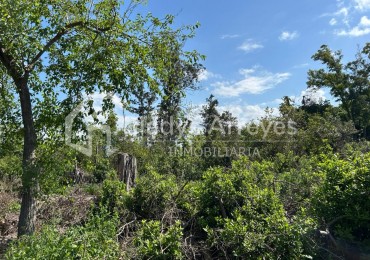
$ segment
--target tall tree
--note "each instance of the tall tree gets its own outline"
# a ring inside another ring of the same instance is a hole
[[[204,128],[204,132],[206,137],[210,135],[212,130],[212,128],[214,125],[214,121],[219,119],[220,115],[217,109],[218,105],[218,100],[213,97],[215,96],[211,95],[210,96],[210,97],[206,99],[207,104],[203,106],[203,108],[201,112],[201,115],[203,120],[202,125]]]
[[[136,113],[138,115],[139,127],[139,135],[142,139],[145,146],[148,146],[150,140],[152,135],[151,136],[150,130],[152,123],[153,119],[154,105],[155,100],[156,101],[157,97],[156,93],[149,89],[145,87],[144,83],[140,83],[137,87],[132,93],[131,104],[129,108],[130,112]]]
[[[38,135],[35,125],[35,112],[40,105],[47,105],[47,109],[42,110],[47,121],[53,119],[55,124],[61,124],[64,119],[60,109],[55,109],[54,104],[66,106],[66,114],[84,95],[96,92],[113,92],[127,99],[132,89],[128,83],[130,78],[137,78],[159,93],[158,82],[167,75],[168,56],[181,55],[182,59],[196,62],[199,56],[197,52],[187,52],[173,53],[171,46],[194,36],[195,25],[172,29],[173,16],[168,15],[163,19],[159,19],[149,14],[145,16],[138,14],[132,19],[134,9],[144,1],[134,1],[123,4],[118,0],[75,0],[55,1],[37,0],[33,1],[23,0],[2,0],[0,6],[0,59],[1,69],[6,71],[13,81],[12,88],[19,96],[24,132],[22,191],[22,199],[18,230],[18,235],[33,233],[36,216],[36,196],[38,192],[38,181],[39,170],[36,164],[36,151],[38,140]],[[67,97],[62,103],[58,92]],[[172,35],[164,38],[163,35]]]
[[[357,130],[359,130],[362,137],[370,138],[370,52],[370,43],[367,43],[365,47],[360,51],[358,53],[355,60],[347,63],[348,64],[343,64],[342,60],[343,56],[341,51],[332,52],[327,45],[323,45],[312,57],[315,61],[321,61],[326,67],[326,69],[310,70],[308,73],[308,88],[315,88],[330,87],[330,93],[341,103],[340,105],[346,112],[346,120],[352,120]]]
[[[203,106],[203,110],[200,112],[203,120],[202,125],[204,128],[205,141],[203,145],[203,154],[205,161],[205,166],[208,167],[217,165],[221,165],[227,167],[231,166],[231,160],[238,150],[239,133],[237,124],[237,118],[232,115],[229,111],[224,111],[220,114],[217,108],[218,106],[218,100],[211,94],[210,97],[206,99],[207,104]]]
[[[190,125],[187,119],[181,117],[182,107],[182,102],[187,90],[192,90],[196,89],[196,83],[200,72],[203,68],[203,66],[197,63],[191,63],[182,59],[180,54],[182,46],[180,43],[176,45],[173,45],[171,50],[174,55],[170,55],[168,60],[169,66],[167,75],[161,82],[164,96],[161,100],[158,106],[158,117],[157,122],[159,135],[159,139],[162,141],[174,142],[179,138],[180,128],[184,129]]]

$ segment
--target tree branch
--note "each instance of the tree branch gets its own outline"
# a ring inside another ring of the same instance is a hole
[[[51,46],[55,43],[63,36],[69,32],[69,30],[79,26],[82,26],[83,24],[82,20],[77,22],[75,22],[68,24],[51,39],[50,39],[38,54],[32,59],[31,63],[27,66],[28,71],[31,71],[34,67],[36,63],[46,51],[48,51]]]
[[[7,70],[9,74],[13,79],[13,80],[17,80],[20,79],[22,75],[19,72],[16,68],[15,59],[11,55],[6,53],[5,50],[5,48],[1,42],[0,43],[0,60]]]
[[[92,31],[96,33],[100,33],[108,31],[113,27],[99,28],[92,28],[86,25],[88,24],[82,21],[78,21],[68,24],[51,39],[47,42],[40,52],[33,58],[31,62],[27,67],[27,71],[32,71],[36,63],[41,57],[45,52],[49,50],[51,46],[59,40],[65,35],[72,29],[80,26]]]

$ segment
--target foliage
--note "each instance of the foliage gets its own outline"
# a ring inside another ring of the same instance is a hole
[[[244,205],[241,209],[235,210],[231,218],[221,219],[219,221],[220,229],[206,229],[209,236],[209,242],[219,251],[219,257],[224,256],[232,256],[237,259],[298,259],[301,255],[301,245],[299,233],[295,233],[284,217],[284,213],[281,209],[274,212],[259,212],[263,209],[253,207],[256,205]],[[265,201],[266,198],[261,195],[263,201],[256,201],[256,203],[270,203]]]
[[[136,235],[134,241],[138,254],[138,259],[182,259],[181,243],[182,237],[182,229],[180,221],[176,221],[173,225],[165,226],[159,221],[147,221],[143,220],[141,223]]]
[[[31,236],[25,236],[20,239],[11,245],[6,255],[7,259],[95,259],[119,259],[119,246],[116,238],[117,220],[117,216],[111,216],[103,207],[98,215],[91,216],[88,222],[83,226],[78,226],[70,228],[61,234],[55,227],[51,226],[44,227],[42,231]]]
[[[21,123],[20,114],[20,110],[17,106],[17,100],[15,92],[10,88],[12,83],[8,75],[0,68],[0,156],[3,156],[11,154],[21,154],[21,139],[22,133],[20,130]]]
[[[20,176],[21,174],[21,159],[19,156],[15,155],[7,155],[9,156],[0,157],[0,177],[1,179],[6,178],[15,178]]]
[[[242,259],[249,258],[257,259],[261,258],[297,258],[301,253],[299,237],[295,235],[284,213],[283,206],[274,192],[274,176],[271,170],[271,163],[250,163],[245,158],[233,163],[231,171],[224,172],[221,168],[210,169],[204,175],[199,188],[199,216],[200,225],[204,227],[208,235],[208,240],[211,245],[216,248],[219,256],[234,256]]]
[[[205,58],[194,51],[188,52],[183,49],[187,40],[193,37],[198,25],[175,28],[172,14],[160,19],[149,13],[144,16],[136,13],[136,7],[146,1],[121,2],[117,0],[45,1],[5,0],[0,5],[0,205],[0,231],[4,233],[8,217],[21,209],[20,235],[32,233],[36,214],[36,200],[54,198],[53,203],[44,203],[39,222],[49,217],[54,222],[33,235],[21,237],[10,246],[7,253],[8,259],[119,259],[125,256],[135,259],[224,259],[297,259],[319,257],[322,252],[333,248],[326,239],[315,234],[331,233],[334,239],[365,247],[370,245],[370,193],[370,145],[358,137],[369,138],[370,128],[369,60],[370,44],[366,45],[351,63],[343,64],[341,51],[333,52],[324,44],[312,58],[325,64],[326,69],[309,70],[307,83],[309,90],[298,105],[285,95],[276,116],[273,109],[266,108],[266,116],[240,127],[237,119],[228,111],[220,111],[218,100],[211,94],[201,112],[203,133],[191,133],[183,98],[188,90],[195,90],[198,76],[204,69],[198,60]],[[92,116],[95,124],[106,124],[112,131],[112,146],[137,158],[139,175],[136,185],[128,192],[125,184],[117,179],[113,156],[108,156],[104,134],[95,132],[90,136],[93,140],[92,157],[85,156],[65,145],[63,121],[86,94],[116,94],[124,109],[138,115],[138,133],[118,128],[118,117],[113,110],[117,100],[103,99],[102,112],[95,114],[93,100],[89,99],[73,124],[73,133],[82,133],[82,140],[86,139],[87,116]],[[85,202],[96,202],[96,206],[86,218],[87,206],[70,228],[65,220],[56,216],[64,201],[69,214]],[[65,180],[75,167],[81,168],[90,183],[70,187],[71,191],[83,189],[92,194],[64,194],[67,188],[76,184]],[[331,94],[340,102],[336,107],[327,100],[315,100],[314,91],[329,86]],[[224,155],[224,151],[257,149],[258,156],[242,157],[239,153]],[[155,116],[155,105],[158,109],[156,126],[147,125]],[[13,193],[13,186],[17,188],[22,179],[23,188],[18,195]],[[177,129],[168,134],[171,121]],[[19,204],[19,195],[23,195],[23,203]],[[106,117],[105,122],[99,122],[100,117]]]
[[[76,4],[73,0],[52,2],[41,0],[31,2],[23,0],[9,1],[1,1],[0,16],[0,75],[11,78],[13,84],[4,84],[6,90],[1,92],[8,95],[14,92],[18,93],[24,132],[22,188],[22,206],[18,230],[20,235],[33,233],[35,225],[36,207],[35,197],[38,192],[38,180],[41,171],[35,161],[35,152],[38,144],[45,138],[52,138],[63,131],[63,121],[85,95],[110,93],[118,95],[121,101],[127,101],[137,83],[144,84],[156,94],[161,94],[160,82],[168,79],[173,72],[167,70],[180,62],[191,66],[204,57],[195,51],[190,52],[182,50],[186,40],[192,38],[198,25],[173,28],[173,15],[166,15],[162,20],[149,13],[145,16],[139,14],[133,19],[131,15],[143,1],[124,2],[116,0],[104,0],[98,1],[82,0]],[[94,115],[94,108],[92,100],[88,100],[84,106],[86,110],[78,115],[72,129],[77,130],[87,130],[83,117],[89,115]],[[114,107],[112,100],[105,99],[102,106],[104,113],[111,113]],[[99,121],[96,115],[93,120]]]
[[[303,209],[303,210],[309,207],[311,198],[323,181],[326,176],[322,173],[317,171],[318,165],[322,160],[319,156],[296,156],[292,152],[285,154],[278,154],[273,162],[275,171],[278,174],[275,174],[275,182],[279,184],[279,189],[278,194],[280,199],[284,206],[287,216],[292,219]]]
[[[346,113],[346,120],[352,120],[357,130],[360,130],[360,137],[364,137],[368,138],[369,119],[370,111],[370,105],[369,78],[370,74],[369,70],[370,64],[369,60],[370,56],[370,43],[367,43],[362,50],[358,52],[355,60],[343,65],[342,60],[343,56],[341,51],[332,52],[327,45],[322,45],[321,48],[311,57],[316,61],[321,61],[326,67],[327,69],[309,70],[308,75],[308,87],[315,88],[329,87],[331,93],[337,100],[341,102],[340,106],[343,108]]]
[[[102,189],[102,193],[99,199],[101,205],[103,205],[107,208],[109,212],[113,213],[122,211],[127,202],[125,201],[128,199],[128,195],[126,191],[126,184],[118,180],[113,180],[107,179],[103,181]]]
[[[37,162],[36,162],[40,169],[39,183],[41,187],[40,195],[47,194],[62,193],[65,191],[66,187],[65,183],[68,178],[68,173],[72,171],[74,167],[76,152],[70,148],[65,145],[61,145],[58,141],[54,142],[54,140],[46,140],[41,144],[39,145],[36,152],[37,154]]]
[[[218,100],[211,94],[210,97],[206,99],[207,103],[203,106],[200,114],[202,117],[202,123],[205,140],[202,147],[202,156],[204,160],[206,168],[218,165],[220,166],[231,167],[231,161],[237,158],[239,149],[238,142],[239,138],[237,122],[237,118],[232,115],[228,110],[221,113],[217,110],[218,104]],[[222,154],[225,156],[218,156],[218,154]],[[229,152],[233,150],[234,149],[235,153]]]
[[[174,200],[176,195],[180,191],[174,175],[162,175],[152,171],[146,175],[141,177],[138,182],[133,192],[132,197],[132,202],[131,206],[133,211],[141,218],[148,219],[162,219],[167,210],[174,206]]]
[[[370,240],[369,233],[370,235],[370,203],[368,198],[370,187],[370,154],[369,153],[342,159],[337,156],[327,157],[320,165],[319,171],[323,173],[326,177],[324,181],[313,197],[313,209],[316,216],[324,227],[329,228],[334,234],[334,235],[347,240],[369,244]]]

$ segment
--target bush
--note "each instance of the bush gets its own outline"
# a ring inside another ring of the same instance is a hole
[[[272,169],[272,163],[266,162],[262,163],[250,162],[244,158],[233,163],[232,170],[226,171],[221,168],[210,169],[204,175],[198,191],[199,205],[199,223],[206,231],[211,250],[217,252],[216,257],[232,257],[242,259],[296,259],[300,257],[302,244],[299,235],[288,222],[283,206],[275,192],[279,187],[274,185],[274,175]]]
[[[114,180],[106,179],[108,180],[104,180],[102,187],[102,194],[100,198],[100,204],[106,206],[110,213],[119,212],[126,207],[127,200],[128,198],[128,194],[126,191],[126,184],[118,180]]]
[[[370,245],[370,202],[369,198],[370,194],[370,153],[358,156],[345,159],[341,159],[336,156],[326,158],[320,165],[320,171],[326,175],[325,180],[316,193],[312,204],[314,213],[320,221],[323,228],[329,228],[335,236],[354,242],[360,242]]]
[[[161,175],[152,171],[147,174],[143,176],[138,180],[137,185],[134,189],[132,195],[131,209],[137,214],[139,218],[148,219],[162,219],[162,218],[167,210],[173,208],[175,205],[174,199],[179,192],[179,189],[176,180],[175,176],[171,175]]]
[[[25,236],[20,239],[10,246],[6,254],[6,259],[94,259],[119,259],[119,245],[116,238],[116,234],[118,219],[116,216],[109,216],[108,211],[103,208],[99,215],[92,216],[85,226],[77,226],[69,229],[63,233],[51,226],[44,227],[42,231],[31,236]]]
[[[301,209],[309,207],[310,202],[314,193],[323,182],[325,175],[321,172],[317,171],[318,165],[321,160],[320,156],[295,156],[291,153],[286,154],[278,154],[274,160],[274,167],[276,171],[276,181],[279,185],[279,190],[278,194],[280,199],[284,206],[284,208],[287,212],[290,219],[298,213]]]
[[[274,176],[272,170],[272,164],[268,162],[264,163],[253,162],[249,162],[247,158],[242,159],[234,162],[232,169],[226,171],[222,168],[214,168],[209,170],[204,173],[203,178],[198,187],[199,212],[201,222],[203,226],[207,225],[211,227],[217,227],[216,221],[219,216],[230,217],[234,210],[247,203],[249,203],[251,192],[256,193],[265,188],[272,189],[273,187]]]
[[[258,203],[266,204],[266,200],[276,200],[271,195],[266,194],[261,196],[261,201],[256,201],[257,206],[252,204],[242,206],[242,208],[235,210],[230,218],[218,218],[218,222],[219,228],[215,229],[206,229],[209,236],[208,240],[211,244],[219,252],[219,256],[230,257],[241,259],[299,259],[301,255],[301,245],[299,233],[295,232],[284,217],[284,213],[281,207],[276,208],[269,211],[264,211],[258,207]],[[269,201],[270,204],[275,202]]]
[[[174,225],[171,225],[165,228],[160,221],[145,221],[145,220],[141,222],[139,230],[138,230],[134,239],[134,244],[136,247],[138,255],[140,259],[182,259],[181,243],[182,237],[182,230],[180,222],[176,221]]]
[[[8,184],[14,185],[14,181],[17,179],[20,179],[22,171],[22,158],[19,156],[13,155],[11,156],[7,156],[0,158],[0,179]],[[8,190],[7,186],[5,190]]]

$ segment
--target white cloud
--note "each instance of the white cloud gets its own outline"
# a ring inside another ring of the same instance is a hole
[[[239,127],[240,126],[244,126],[251,121],[260,119],[265,116],[266,116],[266,106],[263,104],[252,105],[244,104],[245,105],[237,104],[227,104],[229,105],[220,106],[219,108],[220,112],[227,111],[231,112],[234,117],[237,117]],[[276,108],[271,108],[272,110],[272,115],[277,116],[278,116],[279,113],[278,108],[274,107]]]
[[[362,11],[366,11],[366,10],[370,9],[370,0],[353,0],[355,3],[355,8],[358,10]]]
[[[116,107],[121,107],[123,106],[121,98],[117,95],[115,94],[111,96],[106,93],[102,93],[96,92],[84,98],[88,99],[86,100],[90,99],[94,101],[94,106],[98,107],[102,107],[104,98],[105,99],[111,99],[111,101],[115,106]]]
[[[368,27],[370,27],[370,23],[369,19],[365,16],[363,16],[361,21],[358,25],[353,27],[351,29],[347,29],[351,27],[350,22],[353,18],[356,13],[362,12],[370,10],[370,0],[353,0],[341,1],[337,0],[337,6],[338,10],[333,13],[326,13],[321,16],[323,17],[327,16],[332,17],[329,23],[331,26],[338,25],[340,21],[348,28],[344,29],[336,30],[335,34],[342,36],[352,36],[356,37],[365,35],[369,33]]]
[[[260,49],[264,47],[263,45],[258,43],[251,39],[246,40],[240,47],[239,45],[239,49],[240,49],[248,53],[258,49]]]
[[[320,16],[323,17],[332,17],[329,23],[332,26],[337,25],[339,22],[340,21],[344,24],[348,26],[349,26],[350,15],[350,7],[343,7],[343,3],[339,3],[338,6],[339,9],[336,12],[332,13],[325,13]]]
[[[334,18],[332,18],[329,22],[330,25],[333,26],[337,24],[337,20]]]
[[[326,94],[324,90],[320,89],[307,89],[302,91],[300,96],[298,100],[299,104],[302,102],[304,96],[307,100],[308,97],[312,102],[316,103],[319,103],[324,101],[327,99],[325,95]]]
[[[335,32],[336,35],[341,36],[359,37],[362,36],[369,34],[370,34],[370,20],[367,16],[363,16],[360,21],[358,25],[354,27],[347,30],[343,29]]]
[[[238,34],[225,34],[221,36],[221,37],[222,40],[227,39],[231,39],[238,38],[241,36]]]
[[[293,69],[300,69],[308,67],[310,64],[308,63],[304,63],[300,64],[293,66]]]
[[[360,24],[358,25],[365,27],[370,27],[370,20],[367,16],[363,16],[360,21]]]
[[[124,115],[120,114],[118,114],[117,117],[117,126],[119,129],[123,129],[130,130],[128,129],[126,129],[130,126],[134,126],[138,124],[138,116],[131,114]],[[131,129],[130,134],[135,134],[136,132],[136,130],[135,129]]]
[[[356,25],[351,22],[357,17],[359,13],[370,10],[370,0],[347,0],[345,1],[341,0],[337,0],[337,6],[338,10],[336,12],[323,14],[322,16],[327,16],[332,17],[329,23],[332,27],[333,26],[337,25],[342,26],[334,30],[334,34],[338,36],[358,37],[370,34],[370,19],[366,16],[362,16],[360,20]]]
[[[265,103],[261,104],[252,105],[248,104],[242,104],[238,102],[235,102],[218,106],[218,111],[221,113],[225,111],[229,111],[235,117],[237,117],[239,127],[245,126],[245,124],[255,120],[258,120],[265,116],[266,116],[266,109],[267,105]],[[202,106],[206,104],[200,104],[192,107],[192,114],[188,118],[192,121],[191,128],[193,132],[201,132],[203,128],[201,125],[203,120],[200,114],[202,110]],[[274,103],[275,107],[268,107],[272,112],[272,116],[278,116],[279,112],[278,107],[276,107],[277,104],[281,104],[274,101],[268,103]]]
[[[105,124],[107,119],[107,114],[103,114],[103,104],[105,99],[110,99],[114,106],[113,111],[117,116],[118,120],[117,124],[120,129],[129,122],[133,122],[133,121],[138,118],[130,113],[126,113],[126,120],[123,120],[123,113],[125,109],[120,97],[117,95],[110,96],[108,93],[102,93],[96,92],[90,95],[84,95],[83,100],[85,106],[89,100],[93,101],[93,108],[96,114],[92,115],[85,116],[85,120],[90,123],[94,123],[94,115],[101,123]],[[87,113],[87,109],[83,107],[82,112]]]
[[[340,36],[345,36],[358,37],[363,36],[369,34],[370,34],[370,28],[360,28],[356,26],[357,27],[351,28],[353,29],[346,31],[348,30],[341,30],[336,32],[337,35]]]
[[[328,93],[324,92],[326,91],[322,89],[305,89],[307,90],[302,90],[299,95],[300,96],[294,95],[290,95],[289,98],[297,105],[301,105],[302,103],[303,97],[309,98],[309,99],[315,103],[318,103],[323,101],[328,100],[333,104],[333,99],[332,101],[329,93],[329,97],[327,97]],[[284,101],[282,100],[281,100],[280,104]]]
[[[230,97],[235,97],[239,96],[244,93],[253,94],[260,94],[268,90],[285,81],[290,78],[291,74],[289,73],[273,73],[265,71],[257,71],[258,67],[255,67],[251,69],[242,69],[238,72],[244,77],[242,80],[236,82],[222,81],[217,82],[211,85],[215,88],[214,93],[221,96]]]
[[[220,76],[209,71],[205,69],[203,70],[202,70],[198,76],[198,80],[201,81],[206,81],[211,78],[219,78]]]
[[[349,9],[347,7],[343,7],[340,9],[335,13],[333,14],[336,16],[341,16],[348,17],[349,13]]]
[[[343,17],[342,20],[343,23],[348,26],[349,24],[349,9],[347,7],[343,7],[337,11],[334,15],[337,16],[341,16]]]
[[[282,41],[287,41],[292,40],[298,37],[299,35],[296,31],[292,32],[287,31],[283,31],[279,37],[279,40]]]

